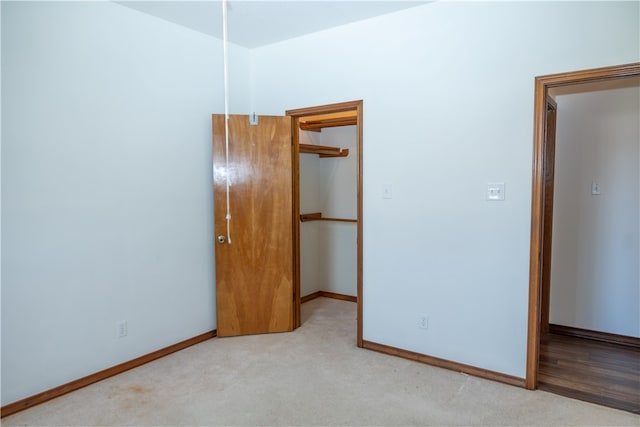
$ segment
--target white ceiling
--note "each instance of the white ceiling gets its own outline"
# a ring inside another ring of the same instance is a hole
[[[416,6],[430,2],[428,1],[369,1],[365,0],[349,1],[315,1],[311,0],[257,1],[236,0],[228,2],[228,37],[230,42],[249,48],[254,48],[338,26]],[[222,8],[220,0],[198,1],[115,1],[119,4],[195,30],[222,39]]]

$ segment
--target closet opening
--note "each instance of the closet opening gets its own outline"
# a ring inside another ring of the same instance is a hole
[[[362,100],[286,111],[287,115],[292,117],[293,212],[294,268],[294,325],[298,328],[302,323],[300,305],[317,297],[326,297],[355,302],[357,306],[357,346],[362,347]]]

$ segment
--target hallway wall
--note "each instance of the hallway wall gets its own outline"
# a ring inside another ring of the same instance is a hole
[[[558,107],[551,280],[550,323],[623,335],[640,337],[640,87],[632,87],[563,95],[556,97]],[[600,194],[592,194],[592,182],[598,183]]]

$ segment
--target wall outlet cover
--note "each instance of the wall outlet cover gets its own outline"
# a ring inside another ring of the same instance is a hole
[[[382,187],[382,197],[385,199],[391,199],[392,197],[392,185],[390,184],[383,184]]]
[[[428,329],[429,323],[429,319],[428,315],[424,314],[420,314],[418,318],[418,325],[420,329]]]

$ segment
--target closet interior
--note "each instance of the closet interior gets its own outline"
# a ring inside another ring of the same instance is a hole
[[[357,295],[357,243],[358,224],[357,203],[358,173],[357,112],[353,111],[300,117],[298,134],[299,152],[300,290],[302,299],[324,294],[339,298],[356,301]]]

